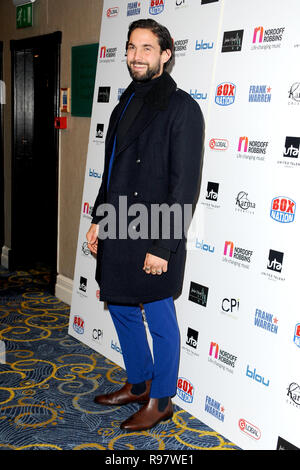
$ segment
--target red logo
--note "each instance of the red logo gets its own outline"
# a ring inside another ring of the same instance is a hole
[[[224,139],[220,139],[214,138],[209,141],[209,145],[210,149],[215,150],[227,150],[229,146],[229,144],[228,140]]]
[[[261,436],[261,433],[258,427],[255,426],[244,419],[240,419],[238,423],[240,430],[249,436],[257,440],[259,440]]]
[[[108,18],[112,17],[117,16],[119,11],[119,7],[112,7],[107,10],[106,14]]]

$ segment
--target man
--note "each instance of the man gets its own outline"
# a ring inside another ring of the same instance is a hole
[[[184,208],[193,208],[199,191],[204,129],[202,113],[197,103],[185,92],[177,88],[175,82],[165,70],[172,59],[173,43],[169,32],[165,27],[150,19],[134,21],[129,27],[127,45],[127,65],[132,81],[112,113],[106,138],[105,161],[102,183],[94,206],[92,224],[87,236],[89,249],[97,255],[96,279],[100,287],[100,300],[106,301],[119,338],[127,374],[127,383],[116,392],[95,397],[95,402],[104,405],[120,405],[135,402],[145,404],[137,412],[121,424],[121,428],[130,431],[146,430],[173,415],[171,398],[176,392],[179,359],[180,339],[173,298],[179,295],[182,288],[186,251],[185,247]],[[105,237],[105,204],[111,204],[116,212],[115,236]],[[141,309],[142,305],[153,341],[153,360],[148,344]],[[146,210],[147,215],[135,225],[134,213],[137,203]],[[151,211],[158,205],[164,205],[159,217],[151,217]],[[129,209],[125,216],[120,197],[126,200]],[[125,225],[130,236],[120,236],[120,230]],[[148,227],[147,236],[143,233],[141,225]],[[182,211],[179,215],[167,208],[174,208]]]

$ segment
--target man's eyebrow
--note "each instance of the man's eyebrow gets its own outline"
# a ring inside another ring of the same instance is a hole
[[[149,47],[153,48],[154,46],[152,44],[148,44],[146,43],[141,45],[143,46],[141,47]],[[131,42],[128,42],[128,46],[134,46],[135,48],[135,44]]]

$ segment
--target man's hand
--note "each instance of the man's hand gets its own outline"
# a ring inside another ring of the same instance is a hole
[[[143,270],[144,270],[146,274],[160,275],[164,272],[167,272],[168,263],[169,262],[164,259],[151,254],[147,253],[145,258]]]
[[[86,235],[86,238],[88,242],[88,247],[91,252],[95,254],[97,254],[98,245],[98,241],[99,225],[97,224],[91,224],[91,226],[89,230]]]

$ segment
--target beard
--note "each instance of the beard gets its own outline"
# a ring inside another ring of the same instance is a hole
[[[158,60],[157,64],[153,65],[153,67],[150,67],[147,63],[135,62],[131,62],[129,65],[127,62],[127,67],[130,75],[133,80],[141,83],[146,82],[151,80],[154,76],[159,75],[160,71],[160,63]],[[146,71],[143,73],[136,71],[132,70],[131,66],[135,64],[136,65],[146,65],[147,67]]]

